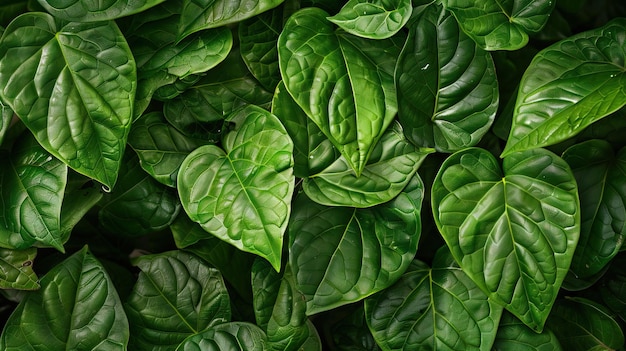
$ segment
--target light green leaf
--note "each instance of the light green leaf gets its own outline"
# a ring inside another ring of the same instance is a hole
[[[421,149],[414,146],[404,137],[402,129],[398,123],[394,123],[385,133],[374,148],[366,166],[360,176],[356,176],[345,158],[341,157],[322,171],[303,180],[303,189],[311,200],[329,206],[342,206],[364,208],[381,204],[389,201],[395,197],[404,189],[428,154],[433,153],[434,149]]]
[[[512,314],[505,312],[501,318],[496,337],[492,351],[507,351],[511,350],[520,351],[562,351],[559,341],[552,331],[546,328],[541,333],[537,333],[529,328]]]
[[[398,95],[399,119],[409,140],[416,145],[427,147],[433,147],[442,152],[452,152],[477,144],[489,129],[494,120],[499,105],[499,94],[495,66],[490,54],[479,47],[462,31],[453,16],[439,5],[431,4],[416,11],[416,16],[408,23],[409,35],[399,58],[396,73],[396,84]]]
[[[18,17],[7,28],[0,42],[0,98],[8,104],[32,132],[43,147],[76,171],[100,182],[111,189],[115,184],[130,125],[136,88],[136,73],[135,62],[124,37],[114,22],[67,23],[56,20],[48,14],[31,12]]]
[[[297,12],[289,18],[278,40],[280,70],[287,89],[307,115],[311,118],[344,156],[358,176],[362,172],[375,145],[394,118],[397,111],[397,102],[393,74],[402,43],[402,38],[397,37],[376,41],[360,38],[341,31],[335,31],[334,26],[326,18],[329,14],[318,8],[307,8]]]
[[[39,4],[43,6],[54,17],[68,21],[85,22],[107,21],[141,12],[166,0],[139,0],[125,1],[119,0],[97,1],[93,2],[91,1],[69,0],[38,0]]]
[[[484,149],[470,148],[451,155],[442,165],[432,185],[432,202],[434,218],[437,226],[456,260],[471,279],[496,302],[501,304],[535,331],[541,331],[569,267],[578,241],[580,229],[580,209],[576,181],[567,163],[546,149],[536,149],[512,154],[505,158],[501,167],[494,156]]]
[[[213,326],[230,321],[231,315],[229,295],[219,270],[211,267],[194,255],[180,251],[170,251],[165,253],[142,256],[135,263],[141,270],[138,279],[125,305],[130,324],[131,337],[129,347],[133,350],[172,350],[188,336],[199,333]]]
[[[178,175],[178,190],[184,209],[192,220],[199,223],[206,230],[242,250],[259,255],[267,259],[277,271],[280,270],[283,238],[290,212],[291,199],[294,187],[293,164],[293,143],[277,117],[258,107],[250,105],[230,115],[226,121],[231,123],[233,129],[224,135],[222,143],[223,149],[213,145],[202,146],[194,151],[184,160]]]
[[[6,322],[0,341],[0,349],[8,351],[41,350],[74,350],[78,351],[97,350],[125,350],[129,337],[129,325],[119,297],[108,274],[97,259],[85,247],[53,268],[41,278],[41,290],[27,294]]]
[[[361,37],[372,39],[385,39],[394,35],[403,28],[411,16],[413,8],[410,0],[350,0],[344,5],[339,13],[328,18],[329,20],[348,32]]]
[[[176,351],[200,351],[207,350],[250,351],[267,351],[268,349],[266,337],[262,330],[254,324],[243,322],[231,322],[218,325],[198,334],[189,337],[182,342],[176,349]]]
[[[578,34],[549,46],[538,53],[528,67],[521,80],[513,118],[512,126],[506,146],[502,154],[503,157],[513,152],[555,144],[575,135],[594,122],[616,111],[626,104],[626,53],[624,49],[626,42],[626,19],[621,18],[610,22],[603,27]]]
[[[502,50],[516,50],[525,46],[529,42],[528,34],[540,31],[547,21],[557,1],[550,0],[443,0],[444,6],[454,14],[463,30],[481,47],[489,51]]]
[[[36,273],[33,270],[33,262],[37,253],[37,249],[33,248],[22,250],[15,250],[0,248],[0,289],[38,290],[40,286]]]

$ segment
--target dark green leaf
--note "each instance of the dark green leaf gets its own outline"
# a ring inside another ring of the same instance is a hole
[[[230,321],[231,315],[229,296],[220,272],[216,269],[211,267],[194,255],[180,251],[171,251],[164,253],[139,257],[135,264],[142,270],[137,281],[125,305],[130,323],[131,336],[130,345],[132,350],[172,350],[190,335],[199,333],[213,326]]]
[[[569,267],[579,237],[580,227],[580,208],[575,178],[566,162],[547,150],[535,149],[512,154],[505,158],[501,168],[494,156],[483,149],[471,148],[453,154],[443,163],[432,187],[432,202],[435,221],[453,255],[470,278],[495,301],[501,304],[534,330],[541,331]]]
[[[227,120],[232,124],[232,130],[224,135],[222,145],[224,149],[213,145],[202,146],[194,151],[184,160],[178,175],[177,185],[183,206],[190,218],[201,225],[207,231],[241,249],[264,257],[273,265],[276,270],[280,270],[283,238],[289,216],[292,193],[294,188],[293,163],[293,143],[277,117],[258,107],[251,105],[230,115]]]
[[[0,146],[2,145],[5,135],[8,129],[11,125],[13,120],[14,113],[9,107],[5,105],[0,101]]]
[[[23,13],[28,11],[27,5],[29,1],[25,0],[4,0],[0,5],[0,36],[2,33],[2,26],[8,25],[12,19]]]
[[[560,344],[553,332],[548,329],[544,329],[542,333],[537,333],[529,328],[512,314],[505,312],[501,318],[492,351],[508,351],[512,350],[519,351],[561,351],[562,349]]]
[[[140,0],[124,1],[120,0],[106,1],[91,1],[69,0],[38,0],[41,5],[50,13],[55,17],[68,21],[85,22],[93,22],[110,20],[141,12],[166,0]]]
[[[578,34],[556,43],[537,54],[524,74],[520,84],[510,135],[502,157],[516,151],[555,144],[572,137],[594,122],[616,111],[626,104],[626,54],[623,48],[626,44],[626,19],[616,19],[603,27]]]
[[[66,190],[63,200],[60,217],[61,223],[61,242],[66,242],[69,238],[74,228],[85,215],[95,206],[99,203],[103,196],[102,187],[93,185],[89,186],[85,185],[78,189]]]
[[[332,336],[332,349],[343,351],[381,351],[369,329],[366,321],[363,303],[343,307],[347,310],[337,314],[342,318],[333,322],[332,326],[324,325],[324,328],[329,330],[329,332]]]
[[[622,321],[626,321],[626,299],[623,298],[626,296],[626,275],[623,268],[626,264],[626,255],[622,252],[612,261],[608,271],[602,280],[599,290],[600,295],[602,298],[602,302],[618,316],[620,317]]]
[[[218,325],[198,334],[189,337],[182,342],[176,349],[176,351],[218,351],[222,350],[235,351],[264,351],[268,350],[266,337],[262,330],[255,325],[244,322],[231,322]]]
[[[33,248],[22,250],[15,250],[0,248],[0,289],[37,290],[40,286],[37,276],[33,270],[33,262],[37,253],[37,249]]]
[[[41,289],[25,296],[7,322],[0,338],[0,349],[8,351],[41,350],[74,350],[78,351],[97,350],[125,350],[129,337],[129,325],[121,302],[110,278],[100,263],[85,247],[56,266],[40,279]]]
[[[499,97],[495,67],[490,54],[477,46],[467,35],[462,32],[453,16],[439,5],[434,4],[423,8],[419,14],[409,25],[409,35],[398,61],[398,68],[396,72],[396,82],[398,93],[399,119],[410,141],[417,145],[435,148],[440,151],[451,152],[477,144],[492,124],[498,107]]]
[[[411,16],[413,8],[410,0],[351,0],[346,3],[338,14],[327,19],[336,24],[341,28],[352,34],[362,37],[372,39],[383,39],[388,38],[394,35],[403,28]]]
[[[0,98],[8,104],[32,132],[44,148],[78,172],[95,179],[111,189],[115,183],[131,121],[136,85],[136,73],[135,62],[124,37],[114,22],[64,23],[44,13],[29,13],[16,18],[7,28],[0,42]]]

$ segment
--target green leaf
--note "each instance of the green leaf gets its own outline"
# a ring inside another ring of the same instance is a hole
[[[510,350],[523,351],[562,351],[559,341],[552,331],[546,328],[541,333],[537,333],[529,328],[512,314],[505,312],[501,318],[492,351],[506,351]]]
[[[290,212],[291,199],[294,187],[293,164],[293,144],[281,123],[274,115],[258,107],[250,105],[230,115],[227,120],[234,128],[223,136],[222,149],[213,145],[202,146],[194,151],[184,160],[178,175],[178,190],[184,208],[191,219],[198,223],[206,230],[242,250],[256,254],[267,259],[277,271],[280,270],[283,238]]]
[[[553,310],[548,321],[548,326],[558,338],[564,349],[575,351],[598,350],[615,350],[623,348],[625,340],[624,335],[620,326],[612,317],[605,307],[589,300],[582,298],[567,298],[556,301]]]
[[[0,42],[0,98],[8,104],[32,132],[43,147],[76,171],[100,182],[111,189],[115,183],[131,121],[136,84],[136,73],[135,62],[124,37],[114,22],[64,23],[44,13],[27,13],[15,19],[7,28]]]
[[[453,154],[442,164],[432,187],[432,203],[435,222],[457,262],[468,275],[492,299],[502,305],[535,331],[541,331],[569,267],[579,237],[580,227],[580,210],[576,181],[566,162],[547,150],[537,149],[512,154],[504,159],[502,169],[492,154],[480,148],[470,148]]]
[[[108,194],[104,198],[98,214],[101,225],[107,230],[118,235],[127,236],[139,236],[144,235],[167,228],[177,216],[181,206],[175,189],[169,188],[155,180],[141,168],[138,157],[133,152],[127,152],[120,171],[120,180],[116,187]]]
[[[322,171],[303,180],[303,188],[310,199],[321,204],[329,206],[342,206],[364,208],[381,204],[389,201],[395,197],[404,189],[428,154],[433,153],[434,149],[420,149],[409,143],[404,136],[402,129],[398,123],[394,123],[385,133],[374,148],[366,166],[360,176],[355,175],[345,158],[341,157]]]
[[[327,20],[328,13],[318,8],[307,8],[297,12],[289,18],[278,40],[280,70],[287,89],[304,111],[319,127],[344,156],[357,175],[361,173],[366,164],[374,146],[393,119],[397,111],[397,102],[393,74],[397,58],[400,51],[401,39],[396,37],[384,40],[372,41],[334,30],[332,23]]]
[[[170,251],[165,253],[143,256],[136,261],[136,265],[142,270],[125,306],[130,324],[131,337],[130,350],[172,350],[188,336],[199,333],[213,326],[227,322],[231,319],[230,301],[225,284],[219,271],[211,267],[194,255],[180,251]]]
[[[600,28],[577,34],[554,44],[537,53],[521,79],[510,135],[502,156],[518,151],[555,144],[575,135],[594,122],[616,111],[626,104],[626,54],[623,48],[626,44],[626,19],[617,19]]]
[[[490,54],[477,46],[460,28],[453,16],[439,5],[433,4],[423,8],[409,24],[409,35],[398,61],[398,68],[396,72],[396,83],[398,94],[399,119],[410,141],[416,145],[435,148],[444,152],[452,152],[477,144],[489,129],[494,119],[498,108],[499,96],[495,66]]]
[[[612,146],[604,140],[593,140],[577,144],[567,149],[562,157],[570,166],[578,184],[581,207],[581,232],[579,242],[570,267],[570,273],[578,279],[589,278],[602,270],[620,250],[626,234],[626,185],[624,181],[626,177],[626,149],[622,149],[616,156],[613,151]]]
[[[43,6],[46,10],[55,17],[61,19],[68,21],[87,22],[106,21],[122,17],[141,12],[166,0],[143,0],[123,1],[119,0],[99,2],[95,2],[75,0],[38,0],[39,4]]]
[[[243,322],[231,322],[218,325],[203,332],[189,337],[182,342],[176,349],[176,351],[224,350],[233,351],[264,351],[268,350],[266,337],[262,330],[254,324]]]
[[[5,135],[12,123],[14,114],[12,110],[7,106],[0,101],[0,147],[4,140]]]
[[[410,0],[350,0],[344,5],[339,13],[327,19],[334,23],[349,33],[362,37],[372,39],[385,39],[394,35],[403,28],[411,16],[413,8]]]
[[[129,337],[129,325],[122,304],[110,278],[100,263],[85,247],[53,268],[40,279],[41,289],[35,292],[27,294],[8,319],[0,338],[0,348],[7,351],[40,350],[94,350],[98,349],[115,350],[125,350]]]
[[[525,46],[528,42],[528,34],[540,31],[547,21],[554,7],[556,2],[552,0],[509,0],[505,1],[497,0],[443,0],[444,6],[454,14],[463,30],[479,45],[483,48],[490,51],[503,50],[516,50]]]
[[[38,242],[44,245],[53,247],[64,253],[61,226],[61,211],[64,193],[67,182],[68,170],[66,166],[43,149],[29,133],[25,132],[9,154],[5,153],[0,153],[0,162],[3,166],[0,170],[0,247],[15,249],[24,249]]]
[[[344,307],[345,311],[339,315],[340,319],[334,321],[331,327],[325,327],[332,336],[333,349],[345,351],[380,351],[381,349],[375,340],[368,327],[365,316],[364,303],[360,303]]]
[[[598,290],[604,304],[606,306],[624,321],[626,321],[626,302],[623,297],[626,296],[626,275],[623,268],[626,263],[626,255],[622,253],[615,257],[606,273]]]
[[[423,184],[416,174],[405,189],[394,199],[387,203],[366,209],[343,207],[329,207],[315,203],[303,194],[295,200],[289,226],[289,259],[298,288],[306,298],[306,313],[310,315],[328,310],[360,300],[390,286],[401,276],[415,255],[421,231],[420,214],[423,195]]]
[[[496,335],[502,307],[490,300],[456,264],[445,246],[435,256],[432,269],[420,261],[414,261],[398,282],[383,292],[365,300],[366,319],[376,341],[384,350],[490,350]]]
[[[90,186],[87,184],[83,184],[83,186],[77,189],[68,189],[66,186],[66,191],[63,200],[60,217],[61,223],[61,236],[60,241],[64,243],[67,242],[74,228],[89,211],[100,202],[103,196],[102,188],[93,184]]]
[[[208,143],[207,141],[193,138],[185,136],[168,123],[161,112],[153,112],[142,116],[134,123],[128,139],[129,144],[139,156],[141,167],[156,180],[165,185],[172,187],[176,187],[176,180],[180,166],[187,155],[197,148]]]
[[[33,262],[37,254],[37,249],[33,248],[22,250],[15,250],[0,248],[0,289],[38,290],[40,286],[36,273],[33,270]]]
[[[23,13],[28,11],[28,0],[4,0],[0,5],[0,36],[3,30],[2,26],[8,25],[12,19]]]

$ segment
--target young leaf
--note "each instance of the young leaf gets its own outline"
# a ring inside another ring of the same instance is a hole
[[[477,46],[460,28],[453,16],[439,5],[432,4],[421,9],[414,19],[409,22],[409,35],[400,55],[396,72],[396,83],[398,95],[399,119],[409,140],[416,145],[435,148],[444,152],[453,152],[478,143],[491,126],[498,108],[499,96],[495,67],[490,54]]]
[[[194,255],[180,251],[170,251],[160,254],[141,256],[135,263],[141,270],[138,279],[125,305],[130,325],[131,337],[129,347],[133,350],[172,350],[188,336],[199,333],[213,326],[230,321],[231,315],[229,295],[219,270],[211,267]]]
[[[362,37],[372,39],[385,39],[394,35],[403,28],[411,16],[413,8],[411,0],[350,0],[344,5],[339,13],[327,19],[336,24],[341,28],[350,33]]]
[[[177,182],[179,193],[184,209],[192,220],[199,223],[205,230],[230,243],[240,249],[266,258],[276,270],[280,270],[283,238],[290,212],[291,199],[294,187],[293,164],[293,143],[277,117],[258,107],[250,105],[230,115],[226,121],[233,125],[233,129],[224,135],[222,144],[224,149],[211,145],[202,146],[191,153],[182,163]]]
[[[29,248],[24,250],[15,250],[0,248],[0,289],[37,290],[40,286],[37,276],[33,270],[33,261],[37,253],[37,249],[33,248]]]
[[[490,0],[443,0],[444,6],[454,14],[463,30],[484,49],[492,51],[501,50],[516,50],[525,46],[528,42],[528,34],[540,31],[547,21],[557,1],[549,0],[514,0],[510,1]]]
[[[366,164],[374,146],[393,119],[397,111],[397,102],[393,74],[401,43],[399,38],[372,41],[334,30],[332,23],[327,20],[327,13],[317,8],[307,8],[297,12],[289,18],[278,40],[280,70],[287,89],[304,111],[319,127],[344,156],[357,175],[361,173]]]
[[[420,261],[414,261],[398,282],[383,292],[365,300],[366,319],[375,339],[386,350],[473,350],[490,351],[496,335],[502,307],[490,300],[456,264],[445,246],[436,253],[432,269]]]
[[[306,314],[310,315],[328,310],[360,300],[390,286],[401,276],[415,255],[421,231],[420,213],[423,194],[423,184],[416,174],[404,190],[394,199],[387,203],[366,209],[343,207],[329,207],[318,204],[309,199],[303,194],[295,201],[289,227],[289,258],[297,286],[306,299]]]
[[[114,22],[66,23],[56,20],[48,14],[32,12],[18,17],[7,28],[0,42],[0,98],[8,104],[32,132],[43,147],[76,171],[100,182],[111,189],[115,184],[131,121],[136,84],[136,73],[135,62],[124,37]]]
[[[218,350],[241,351],[264,351],[268,350],[267,341],[265,334],[260,328],[253,324],[244,322],[230,322],[215,326],[201,333],[196,334],[185,339],[176,349],[176,351],[199,350]]]
[[[617,19],[600,28],[581,33],[556,43],[539,52],[532,61],[521,79],[510,135],[502,155],[504,157],[513,152],[555,144],[575,135],[594,122],[616,111],[626,104],[626,54],[623,49],[626,44],[626,19]]]
[[[61,19],[68,21],[83,22],[92,22],[112,20],[118,18],[141,12],[166,0],[142,0],[124,1],[118,0],[99,2],[101,1],[94,2],[75,0],[66,1],[62,0],[39,0],[38,2],[51,14],[55,17]]]
[[[457,262],[473,281],[495,301],[501,304],[535,331],[541,331],[569,267],[579,237],[580,227],[580,212],[576,181],[566,162],[547,150],[537,149],[512,154],[505,158],[501,169],[495,157],[487,151],[477,148],[470,148],[453,154],[442,164],[432,187],[432,205],[435,222]]]
[[[97,349],[116,350],[125,350],[129,337],[129,325],[119,297],[108,274],[97,259],[85,247],[53,268],[41,278],[41,290],[27,294],[9,318],[0,337],[0,349],[8,351],[29,350],[93,350]]]
[[[523,351],[532,351],[536,350],[545,351],[562,351],[559,341],[552,331],[547,328],[540,333],[537,333],[529,328],[513,315],[505,311],[502,315],[498,328],[494,344],[492,348],[493,351],[506,351],[510,350]]]

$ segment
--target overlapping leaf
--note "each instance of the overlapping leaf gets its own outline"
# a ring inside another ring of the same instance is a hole
[[[494,64],[490,54],[477,46],[460,28],[453,16],[439,5],[434,4],[421,8],[409,25],[409,35],[398,61],[398,68],[396,72],[396,82],[398,93],[399,119],[408,137],[414,144],[426,147],[435,147],[438,151],[451,152],[477,144],[489,129],[495,117],[499,100],[498,86]]]
[[[264,351],[268,350],[267,339],[263,331],[257,326],[253,324],[244,322],[230,322],[215,326],[203,332],[189,337],[182,342],[176,349],[176,351],[198,350],[218,350],[241,351]]]
[[[178,175],[177,185],[183,206],[190,218],[201,225],[207,231],[243,250],[265,257],[276,270],[280,270],[283,237],[291,209],[291,199],[294,187],[293,164],[293,143],[277,117],[258,107],[251,105],[232,114],[227,120],[231,124],[233,129],[224,135],[222,145],[224,149],[213,145],[202,146],[194,151],[184,160]]]
[[[626,53],[624,49],[626,42],[626,19],[616,19],[602,27],[575,35],[554,44],[539,52],[528,67],[521,80],[510,134],[502,156],[522,150],[555,144],[575,135],[594,122],[616,111],[626,104]]]
[[[5,135],[6,132],[10,126],[14,116],[13,112],[9,107],[5,105],[0,101],[0,146],[2,145]]]
[[[62,0],[40,0],[39,3],[50,13],[56,17],[67,21],[86,22],[106,21],[122,17],[141,12],[166,0],[144,0],[122,1],[118,0],[108,1],[98,1],[94,2],[75,0],[66,1]]]
[[[403,28],[411,16],[413,8],[411,0],[350,0],[344,5],[339,13],[333,16],[328,18],[329,20],[348,32],[355,35],[371,39],[385,39],[394,35]]]
[[[506,312],[502,315],[492,350],[495,351],[506,351],[510,350],[523,351],[541,350],[542,351],[559,351],[563,350],[557,338],[552,331],[546,328],[541,333],[537,333],[529,328],[512,314]]]
[[[134,59],[123,35],[113,21],[81,23],[67,23],[56,20],[48,14],[32,12],[16,18],[7,28],[0,42],[0,96],[14,111],[33,133],[44,148],[78,172],[95,179],[110,188],[114,186],[131,122],[136,85],[136,69]]]
[[[15,250],[0,248],[0,289],[36,290],[40,287],[36,273],[33,270],[33,261],[36,256],[37,252],[36,248],[31,248],[23,250]]]
[[[534,330],[541,331],[569,267],[578,241],[580,229],[580,212],[576,181],[567,163],[546,149],[536,149],[512,154],[504,159],[502,169],[494,156],[484,149],[470,148],[453,154],[442,165],[432,186],[432,202],[435,221],[453,255],[470,278],[495,301],[501,304]]]

